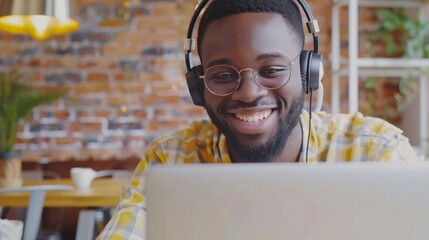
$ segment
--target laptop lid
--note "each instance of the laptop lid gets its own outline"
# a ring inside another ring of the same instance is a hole
[[[318,164],[310,165],[269,163],[271,164],[238,164],[222,165],[206,164],[163,166],[155,166],[148,172],[146,189],[147,213],[147,232],[148,240],[259,240],[263,239],[276,240],[294,239],[307,240],[331,240],[335,239],[362,240],[429,240],[429,164],[391,164],[369,163]]]

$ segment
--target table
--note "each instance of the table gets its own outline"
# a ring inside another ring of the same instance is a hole
[[[44,207],[84,207],[89,209],[80,211],[78,222],[76,238],[78,240],[91,240],[97,233],[95,230],[95,226],[97,210],[90,209],[88,208],[105,207],[113,207],[118,205],[123,188],[127,183],[127,181],[122,179],[108,178],[102,178],[93,180],[90,189],[84,190],[75,189],[71,191],[47,191],[44,203]],[[11,193],[9,194],[3,194],[0,198],[0,206],[7,207],[28,207],[30,193]],[[70,179],[55,179],[33,180],[27,179],[29,180],[23,180],[23,186],[46,185],[73,185],[72,180]]]
[[[81,190],[75,189],[71,191],[57,191],[47,192],[46,195],[44,205],[46,207],[111,207],[116,206],[119,202],[123,187],[127,184],[127,181],[121,179],[107,178],[100,179],[96,179],[92,182],[90,190]],[[24,207],[28,206],[29,197],[29,193],[11,193],[2,195],[0,199],[0,206],[9,207]],[[46,179],[42,180],[23,180],[23,186],[60,184],[61,185],[73,185],[72,180],[70,179]]]

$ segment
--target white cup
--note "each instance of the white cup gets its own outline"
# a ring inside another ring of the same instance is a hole
[[[90,168],[84,168],[76,167],[71,169],[70,174],[74,184],[78,189],[88,189],[96,176],[96,171]]]

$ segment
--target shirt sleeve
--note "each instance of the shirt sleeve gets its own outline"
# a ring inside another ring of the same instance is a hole
[[[120,203],[115,210],[112,217],[98,237],[95,239],[100,240],[114,240],[118,239],[141,240],[146,239],[146,223],[145,200],[143,193],[145,182],[145,174],[149,168],[150,164],[156,162],[161,162],[159,156],[152,146],[139,163],[129,184],[124,189],[122,194]]]
[[[402,162],[414,162],[422,159],[417,155],[415,149],[411,145],[406,137],[402,135],[398,135],[391,138],[386,145],[381,144],[379,153],[375,160],[377,161]]]

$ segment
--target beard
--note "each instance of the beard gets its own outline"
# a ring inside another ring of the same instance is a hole
[[[273,162],[277,160],[284,149],[292,131],[297,125],[304,106],[304,92],[293,102],[290,109],[287,114],[278,120],[278,125],[275,136],[273,137],[266,143],[257,145],[251,145],[243,143],[234,133],[230,128],[230,127],[220,121],[211,109],[207,108],[207,113],[212,121],[226,137],[228,148],[230,152],[233,152],[240,157],[241,162],[257,163],[258,162]]]

